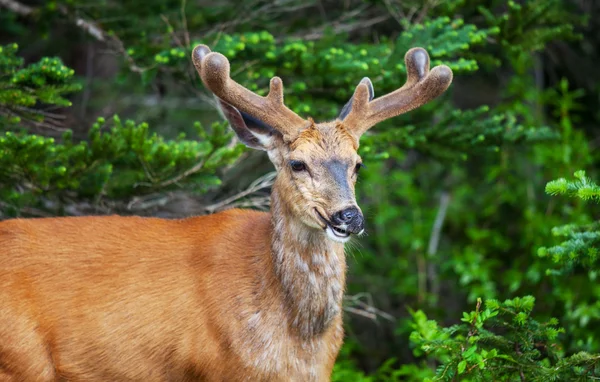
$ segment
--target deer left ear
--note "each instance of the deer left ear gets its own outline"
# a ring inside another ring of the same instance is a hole
[[[343,120],[345,119],[352,109],[352,105],[354,96],[352,96],[349,101],[345,104],[340,113],[338,117],[338,119]],[[374,97],[374,89],[372,83],[368,77],[364,77],[360,82],[359,84],[366,84],[369,92],[369,101],[371,101]]]
[[[265,151],[271,148],[276,135],[281,133],[259,120],[241,111],[229,104],[216,97],[219,108],[240,140],[248,147]]]

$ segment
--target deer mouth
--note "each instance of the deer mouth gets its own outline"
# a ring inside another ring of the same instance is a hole
[[[351,233],[347,231],[345,226],[335,226],[326,218],[320,213],[318,209],[315,208],[315,211],[320,221],[324,224],[323,228],[328,237],[336,241],[344,243],[349,240]]]

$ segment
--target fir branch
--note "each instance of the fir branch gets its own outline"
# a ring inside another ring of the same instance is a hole
[[[600,186],[587,177],[585,171],[581,170],[574,173],[574,175],[577,180],[571,181],[564,178],[560,178],[556,180],[547,183],[546,188],[546,193],[553,195],[564,195],[572,197],[576,197],[585,200],[600,201]]]

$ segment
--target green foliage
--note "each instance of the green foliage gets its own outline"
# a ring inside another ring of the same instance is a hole
[[[440,363],[435,376],[431,380],[449,381],[453,380],[484,381],[490,380],[503,381],[523,380],[540,381],[565,381],[586,380],[600,372],[600,355],[593,355],[583,352],[566,357],[557,341],[559,334],[564,332],[555,318],[540,322],[531,317],[535,299],[532,295],[500,302],[496,300],[487,300],[484,307],[479,299],[475,311],[463,313],[462,323],[441,329],[435,321],[429,320],[422,311],[412,312],[414,323],[410,339],[417,354],[426,354]]]
[[[361,382],[372,382],[376,379],[372,376],[368,376],[361,370],[357,367],[356,363],[350,358],[352,349],[351,343],[345,343],[340,352],[340,360],[335,364],[331,381],[336,382],[354,381]]]
[[[578,264],[587,269],[597,270],[600,241],[600,222],[594,222],[586,225],[570,224],[552,228],[552,236],[564,238],[560,244],[549,248],[543,247],[538,250],[538,256],[543,257],[550,257],[554,263],[560,267],[560,271],[555,269],[548,270],[548,274],[560,274],[574,269]],[[574,173],[576,180],[572,181],[562,178],[549,182],[546,186],[546,192],[551,195],[564,195],[574,197],[586,201],[600,201],[600,187],[590,179],[586,177],[585,171],[581,170]]]
[[[69,106],[70,102],[63,98],[64,94],[79,90],[80,86],[72,82],[73,70],[67,68],[57,59],[44,58],[38,63],[23,67],[23,60],[15,56],[16,44],[0,48],[0,80],[8,80],[9,84],[0,93],[0,123],[4,122],[4,128],[18,132],[6,131],[0,138],[0,202],[5,216],[15,216],[25,207],[42,207],[55,213],[64,213],[64,205],[75,200],[101,201],[105,199],[118,201],[137,195],[177,188],[185,188],[201,194],[222,183],[217,174],[218,169],[233,163],[243,153],[243,147],[229,145],[234,135],[224,123],[213,123],[210,129],[206,129],[198,122],[194,123],[195,138],[188,141],[183,133],[174,140],[167,140],[149,130],[149,125],[128,120],[124,122],[116,115],[108,122],[100,117],[89,130],[87,140],[74,141],[72,131],[65,132],[60,140],[24,132],[19,115],[33,116],[36,123],[43,124],[48,115],[33,108],[39,103],[52,105]]]
[[[492,25],[499,30],[498,39],[504,50],[511,54],[519,55],[524,51],[530,52],[543,49],[548,41],[558,39],[575,39],[580,36],[575,32],[574,24],[580,22],[581,18],[567,11],[564,2],[557,0],[535,0],[522,3],[510,0],[506,2],[506,6],[503,12],[494,13],[491,9],[480,5],[477,9],[484,17],[489,25]]]
[[[22,58],[18,57],[16,53],[18,48],[17,44],[0,46],[0,128],[8,128],[17,126],[24,119],[39,124],[43,123],[44,113],[36,107],[39,103],[48,106],[70,106],[71,102],[65,96],[81,89],[81,85],[74,81],[74,71],[66,67],[59,58],[42,58],[39,62],[24,67]]]
[[[362,152],[370,156],[372,152],[377,153],[373,160],[388,155],[389,142],[396,142],[402,149],[416,149],[433,157],[450,160],[467,160],[470,154],[475,154],[483,152],[499,152],[502,145],[506,144],[511,145],[557,139],[557,134],[547,127],[527,126],[521,124],[513,113],[502,113],[496,110],[490,111],[489,107],[483,106],[477,109],[465,110],[447,110],[435,125],[431,125],[429,120],[424,120],[419,123],[413,124],[408,121],[401,128],[387,125],[380,128],[376,135],[362,138],[366,145]]]
[[[576,181],[569,181],[564,178],[562,178],[549,182],[546,186],[546,192],[551,195],[565,195],[579,198],[583,200],[589,200],[600,201],[600,186],[585,176],[585,171],[581,170],[574,173]]]
[[[176,140],[166,140],[154,133],[150,133],[147,123],[137,124],[129,119],[123,123],[116,115],[108,124],[101,118],[90,129],[88,140],[73,142],[70,131],[64,134],[61,141],[36,135],[6,132],[0,139],[0,197],[14,213],[25,205],[35,205],[40,195],[61,204],[65,198],[96,200],[100,198],[121,199],[133,193],[137,195],[179,186],[183,179],[185,185],[195,192],[202,193],[221,183],[216,170],[235,161],[243,151],[241,146],[225,146],[233,134],[225,131],[226,125],[215,123],[211,129],[204,129],[200,124],[196,124],[198,135],[196,140],[186,140],[183,134]]]
[[[554,263],[563,267],[563,270],[572,270],[575,266],[580,264],[587,268],[591,268],[597,265],[600,242],[600,226],[597,222],[586,226],[579,226],[570,224],[553,228],[551,233],[555,236],[564,238],[560,244],[549,248],[543,247],[537,252],[540,257],[550,257]],[[556,271],[547,270],[551,274]]]

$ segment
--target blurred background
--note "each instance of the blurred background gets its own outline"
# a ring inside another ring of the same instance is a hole
[[[334,119],[362,77],[371,77],[377,97],[399,88],[405,81],[404,53],[413,46],[427,48],[433,65],[444,63],[454,70],[454,82],[447,93],[424,107],[376,126],[362,138],[360,152],[366,165],[357,184],[358,199],[367,219],[367,236],[355,240],[349,248],[349,275],[345,304],[346,340],[333,375],[334,381],[511,380],[593,380],[600,374],[600,290],[597,254],[600,246],[598,169],[600,164],[600,2],[589,0],[539,0],[517,1],[473,0],[274,0],[214,1],[192,0],[0,0],[0,218],[103,214],[142,215],[174,218],[211,213],[235,206],[267,210],[274,170],[263,152],[253,152],[239,144],[199,80],[189,58],[194,44],[202,43],[226,55],[232,63],[232,78],[263,95],[273,75],[283,77],[287,105],[301,115],[319,120]]]

